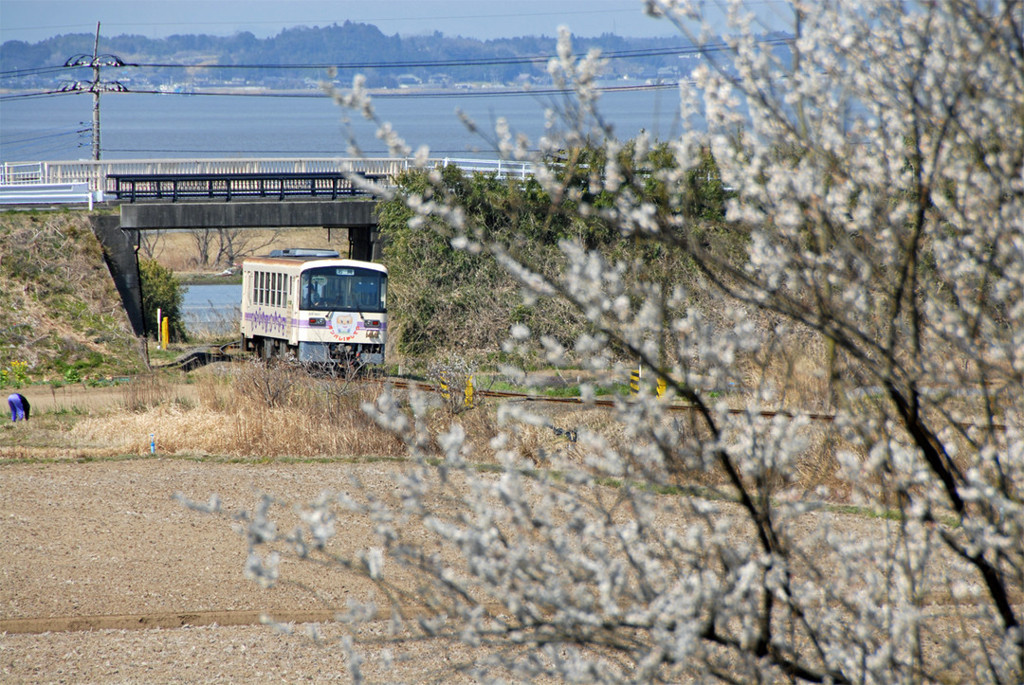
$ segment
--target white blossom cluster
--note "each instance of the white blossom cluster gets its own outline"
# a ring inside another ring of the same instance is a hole
[[[624,145],[608,137],[604,175],[590,178],[591,191],[610,192],[615,201],[599,209],[566,189],[548,151],[573,147],[603,131],[598,96],[599,55],[577,59],[565,31],[548,72],[577,96],[561,115],[567,131],[538,142],[537,177],[557,209],[564,200],[615,227],[619,234],[685,250],[704,276],[713,308],[689,307],[690,294],[670,284],[643,281],[642,270],[572,241],[563,242],[564,267],[557,279],[471,233],[461,208],[437,195],[407,198],[422,227],[447,226],[455,247],[493,255],[520,281],[529,298],[563,298],[591,325],[571,351],[550,340],[536,341],[554,361],[574,354],[598,374],[639,362],[668,388],[661,398],[646,385],[635,398],[618,400],[608,419],[619,433],[580,430],[575,459],[551,457],[550,470],[536,470],[508,446],[517,429],[545,421],[522,405],[503,407],[491,444],[501,468],[477,470],[460,424],[430,435],[427,403],[385,393],[365,411],[406,440],[415,463],[401,481],[398,505],[350,494],[326,496],[301,513],[306,530],[281,535],[267,519],[265,505],[241,521],[253,551],[246,572],[264,583],[276,579],[278,557],[258,550],[272,541],[289,540],[297,557],[328,546],[346,517],[362,517],[375,527],[378,545],[337,563],[388,588],[391,569],[414,569],[424,618],[402,624],[415,638],[453,637],[485,654],[466,670],[477,678],[598,682],[1023,682],[1024,670],[1024,7],[1019,0],[942,0],[909,4],[880,0],[793,2],[789,54],[765,42],[742,2],[730,1],[728,51],[711,50],[681,93],[683,114],[698,113],[707,125],[670,142],[677,168],[659,176],[671,191],[709,148],[727,188],[729,224],[749,234],[747,260],[740,266],[687,239],[688,222],[641,198],[641,181],[618,161]],[[781,393],[760,376],[800,330],[825,345],[836,477],[849,486],[845,510],[821,490],[793,490],[810,453],[825,450],[808,411],[766,412]],[[703,20],[704,2],[646,0],[647,11],[674,23],[698,44],[718,44]],[[495,133],[502,153],[524,159],[529,148],[502,123]],[[374,116],[359,83],[344,103]],[[653,145],[642,136],[630,167],[643,168]],[[735,386],[749,389],[741,406],[715,395]],[[510,330],[510,348],[532,343],[529,328]],[[388,126],[380,133],[397,152],[407,148]],[[689,414],[671,413],[671,402],[687,401]]]

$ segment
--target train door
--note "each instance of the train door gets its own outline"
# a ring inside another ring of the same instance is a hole
[[[285,280],[284,287],[284,293],[285,301],[283,305],[285,308],[285,326],[284,337],[290,345],[297,345],[297,338],[294,338],[294,327],[297,317],[296,305],[297,299],[295,291],[295,281],[298,280],[291,275],[281,274]]]

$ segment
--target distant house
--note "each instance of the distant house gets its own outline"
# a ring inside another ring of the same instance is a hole
[[[436,87],[445,88],[451,87],[454,81],[450,74],[443,73],[436,73],[429,76],[428,85]]]
[[[396,77],[396,81],[399,88],[408,88],[417,87],[422,85],[422,79],[414,74],[403,74]]]

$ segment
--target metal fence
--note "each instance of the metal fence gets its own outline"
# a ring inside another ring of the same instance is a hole
[[[392,178],[415,165],[412,158],[300,158],[296,159],[274,158],[254,159],[214,159],[192,160],[169,159],[131,160],[90,160],[23,163],[3,163],[0,172],[0,185],[87,183],[91,191],[109,192],[113,190],[113,182],[110,177],[121,175],[148,175],[277,174],[344,173],[376,178]],[[428,160],[427,167],[456,165],[468,173],[492,173],[502,177],[525,178],[533,174],[530,163],[498,160],[439,158]]]

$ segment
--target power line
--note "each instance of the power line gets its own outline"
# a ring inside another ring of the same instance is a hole
[[[46,91],[26,93],[20,93],[0,95],[0,101],[14,100],[19,99],[28,99],[74,95],[78,94],[85,91],[54,90]]]
[[[569,88],[522,88],[516,89],[498,88],[481,90],[453,90],[419,91],[406,89],[371,92],[372,99],[454,99],[492,97],[569,95],[575,92]],[[127,94],[142,94],[166,96],[195,96],[218,97],[318,99],[323,99],[327,97],[323,92],[297,93],[293,92],[197,91],[131,90],[121,91]],[[636,92],[674,89],[679,87],[680,81],[667,81],[650,84],[640,84],[624,86],[609,86],[597,87],[593,90],[603,93]]]
[[[9,154],[14,151],[20,154],[30,152],[37,154],[44,154],[51,151],[66,150],[68,145],[68,139],[74,137],[78,139],[76,147],[85,147],[87,144],[83,135],[91,130],[87,128],[59,133],[55,133],[32,137],[4,140],[0,141],[3,149]]]
[[[43,75],[51,73],[58,73],[63,71],[68,67],[65,65],[56,66],[35,67],[24,69],[19,69],[4,71],[0,71],[0,78],[17,78]]]
[[[487,66],[506,66],[545,63],[555,56],[550,53],[515,57],[426,60],[412,60],[389,62],[305,63],[301,64],[285,63],[195,64],[169,62],[124,62],[114,55],[101,55],[102,66],[124,68],[212,69],[283,70],[303,69],[318,70],[336,69],[343,70],[371,69],[453,68]],[[664,56],[678,56],[722,52],[730,49],[726,43],[715,43],[698,46],[638,49],[605,52],[601,54],[601,59],[614,60],[646,58]],[[70,58],[64,65],[36,68],[42,73],[64,69],[91,66],[88,54]],[[13,78],[28,75],[36,75],[33,70],[16,70],[7,72],[0,72],[0,77]],[[789,38],[770,38],[761,40],[762,46],[783,45],[789,43]],[[580,60],[585,56],[581,53],[574,56]]]
[[[15,144],[29,143],[56,138],[82,134],[88,132],[90,128],[82,128],[71,131],[60,131],[27,137],[6,139],[4,143],[8,145]]]
[[[535,97],[569,95],[575,91],[565,88],[528,88],[512,89],[503,88],[480,90],[439,90],[435,91],[391,90],[371,93],[374,100],[400,99],[454,99],[500,97],[531,96]],[[123,88],[116,91],[128,95],[139,95],[217,97],[303,99],[326,99],[326,95],[320,91],[302,92],[280,92],[268,91],[256,92],[234,91],[202,91],[196,90],[182,91],[142,90]],[[594,88],[598,92],[607,94],[677,89],[680,85],[680,81],[665,81],[651,84],[639,84],[624,86],[606,86]],[[31,98],[70,95],[89,91],[82,89],[77,91],[64,90],[10,95],[0,95],[0,101],[23,98]]]
[[[222,69],[316,69],[320,70],[333,69],[351,70],[356,69],[398,69],[489,66],[510,66],[520,64],[545,64],[556,55],[550,54],[540,54],[514,57],[493,57],[429,60],[414,60],[390,62],[306,63],[302,64],[282,63],[273,64],[261,63],[216,64],[154,63],[127,63],[123,66],[154,68]],[[614,60],[713,53],[730,50],[725,42],[698,46],[639,49],[607,52],[600,55],[601,59]],[[762,45],[780,45],[788,43],[788,38],[763,39]],[[581,53],[574,56],[581,60],[585,55]]]
[[[453,99],[522,96],[536,96],[569,95],[573,93],[571,88],[499,88],[475,90],[428,90],[420,91],[407,89],[376,92],[371,93],[373,99]],[[327,97],[324,93],[317,91],[304,92],[246,91],[220,91],[178,90],[174,91],[130,89],[118,83],[119,87],[111,91],[131,95],[223,97],[303,99],[323,99]],[[677,89],[680,81],[659,81],[661,82],[618,86],[600,86],[594,89],[599,92],[607,94]],[[14,99],[69,95],[88,91],[83,88],[7,95],[0,95],[0,101]]]

